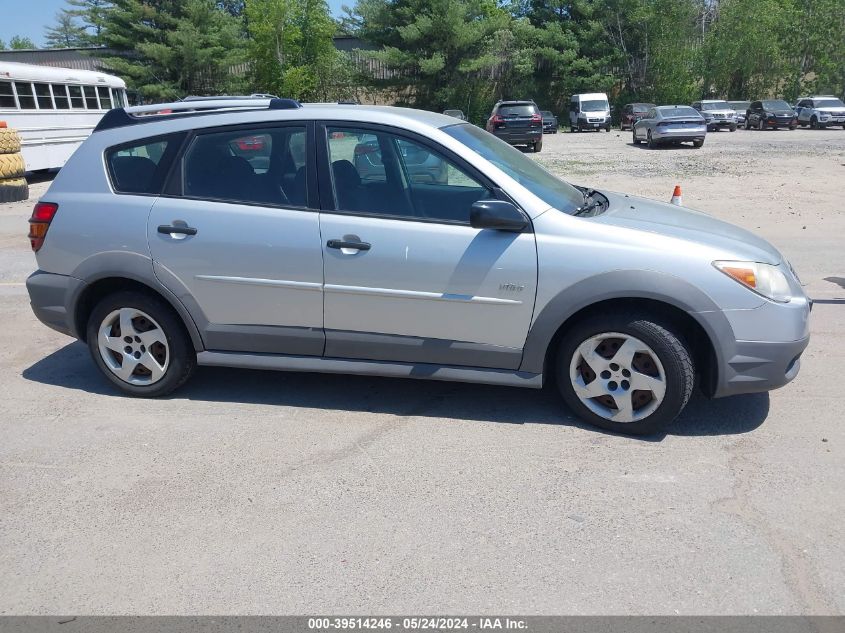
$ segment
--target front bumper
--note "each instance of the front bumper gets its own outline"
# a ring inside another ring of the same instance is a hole
[[[73,277],[45,272],[39,270],[29,276],[26,283],[32,309],[36,317],[43,323],[53,329],[69,336],[77,337],[78,335],[74,328],[73,315],[69,314],[67,306],[67,300],[84,282]]]
[[[578,119],[576,127],[582,130],[589,129],[599,129],[607,127],[611,124],[609,119],[594,120],[586,119]]]
[[[784,342],[736,341],[730,357],[726,359],[724,365],[719,373],[719,379],[713,397],[719,397],[768,391],[784,386],[796,377],[800,368],[800,357],[810,341],[808,336],[799,340]]]
[[[736,127],[737,123],[736,119],[713,119],[707,122],[707,128],[714,129],[724,127]]]

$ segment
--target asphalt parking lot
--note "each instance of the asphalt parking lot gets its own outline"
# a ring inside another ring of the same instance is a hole
[[[718,614],[845,614],[845,432],[843,422],[845,302],[845,129],[710,133],[702,150],[633,147],[630,132],[548,135],[538,160],[573,182],[669,200],[674,184],[682,184],[685,203],[754,230],[775,243],[794,264],[815,303],[810,344],[796,382],[770,394],[708,401],[697,395],[677,423],[661,438],[636,439],[604,433],[572,419],[554,392],[390,379],[201,368],[187,386],[166,400],[120,398],[98,374],[84,346],[44,327],[31,315],[23,281],[36,265],[25,236],[32,202],[0,205],[0,380],[3,395],[0,428],[0,614],[309,614],[313,613]],[[34,182],[33,200],[50,182]]]

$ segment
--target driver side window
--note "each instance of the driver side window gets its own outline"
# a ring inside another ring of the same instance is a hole
[[[356,212],[425,220],[468,223],[472,203],[492,196],[492,192],[456,164],[428,146],[391,133],[362,129],[331,127],[326,130],[335,207],[339,211]]]

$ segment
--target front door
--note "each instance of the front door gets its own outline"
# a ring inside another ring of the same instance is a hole
[[[314,171],[313,124],[293,123],[289,124],[216,129],[196,134],[183,154],[171,195],[160,197],[153,206],[148,222],[148,238],[157,276],[161,282],[180,297],[197,320],[207,348],[213,350],[311,355],[323,354],[322,258]]]
[[[320,156],[322,212],[320,218],[325,276],[324,298],[325,304],[326,356],[333,357],[517,369],[532,316],[537,277],[536,250],[533,232],[512,233],[475,229],[469,225],[470,207],[475,201],[496,196],[493,185],[455,157],[415,136],[379,126],[345,127],[330,125],[318,127]]]

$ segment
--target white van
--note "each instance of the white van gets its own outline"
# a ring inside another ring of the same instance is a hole
[[[586,93],[571,95],[569,111],[570,127],[571,132],[593,129],[598,130],[603,128],[609,133],[611,126],[611,113],[608,98],[605,93]]]

